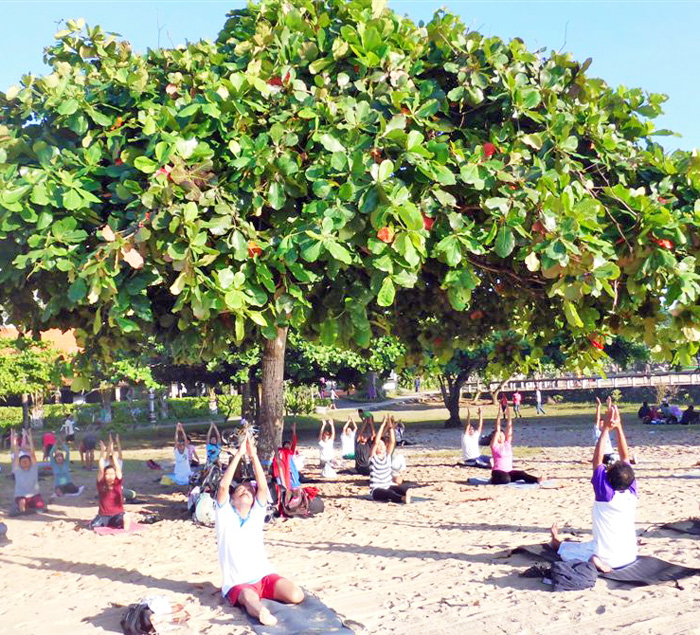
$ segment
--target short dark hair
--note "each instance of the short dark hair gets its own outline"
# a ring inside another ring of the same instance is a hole
[[[623,491],[627,490],[635,479],[634,471],[630,465],[621,461],[617,461],[608,468],[607,473],[608,480],[612,488],[616,491]]]

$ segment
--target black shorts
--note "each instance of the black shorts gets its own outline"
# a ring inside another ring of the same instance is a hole
[[[90,523],[90,528],[103,527],[109,527],[119,529],[124,529],[124,513],[120,513],[112,516],[97,515]]]
[[[94,437],[87,437],[82,440],[81,446],[84,451],[91,451],[96,448],[97,442]]]
[[[70,434],[66,436],[66,440],[70,442],[73,442],[75,438],[75,436],[74,434]]]

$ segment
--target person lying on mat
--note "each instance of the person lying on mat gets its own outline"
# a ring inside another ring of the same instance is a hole
[[[481,407],[478,408],[479,426],[475,429],[471,424],[471,414],[469,408],[467,411],[467,420],[463,430],[461,442],[463,462],[464,461],[465,466],[492,469],[492,462],[491,457],[481,454],[480,449],[479,442],[483,429],[483,415]]]
[[[58,446],[55,443],[50,452],[50,463],[53,475],[54,483],[54,494],[58,497],[68,494],[81,494],[84,489],[84,486],[77,487],[72,481],[70,470],[70,450],[68,446]]]
[[[506,484],[517,481],[523,481],[527,483],[538,483],[545,479],[517,470],[513,470],[513,452],[512,448],[513,426],[512,413],[510,407],[506,405],[507,424],[505,433],[501,429],[501,409],[498,410],[495,431],[492,438],[491,446],[493,465],[490,483],[495,484]]]
[[[630,455],[619,412],[617,406],[610,404],[603,420],[603,427],[593,457],[593,475],[591,480],[594,492],[593,515],[593,541],[584,542],[562,541],[559,536],[557,522],[551,527],[552,545],[563,560],[591,560],[602,573],[627,565],[635,561],[637,557],[637,540],[635,530],[635,517],[637,502],[637,485],[634,472],[629,462]],[[606,467],[603,462],[606,439],[614,429],[616,432],[620,460]]]
[[[123,503],[122,480],[122,471],[121,462],[107,463],[107,448],[104,443],[100,440],[100,457],[98,462],[97,483],[97,488],[99,499],[99,507],[97,516],[90,522],[90,528],[107,527],[129,530],[132,520],[130,514],[125,513]]]
[[[15,513],[23,514],[33,510],[44,510],[46,505],[40,493],[38,477],[38,468],[32,434],[22,431],[22,443],[20,444],[17,432],[13,429],[10,436],[12,457],[12,472],[15,480],[14,493]]]
[[[215,508],[215,527],[223,581],[222,594],[233,606],[239,604],[252,617],[258,619],[263,625],[275,625],[278,621],[260,601],[266,598],[286,603],[298,604],[304,600],[304,592],[291,581],[276,574],[266,555],[263,538],[263,533],[268,495],[268,487],[265,473],[258,457],[253,439],[247,435],[222,476],[217,492]],[[230,491],[233,476],[240,461],[246,453],[252,462],[256,482],[243,482]]]
[[[394,483],[392,476],[392,453],[395,447],[395,436],[394,429],[389,422],[389,417],[385,416],[372,446],[370,457],[370,493],[373,500],[408,504],[412,500],[409,488],[412,484],[404,482],[398,484]],[[390,433],[386,443],[382,437],[386,428]]]

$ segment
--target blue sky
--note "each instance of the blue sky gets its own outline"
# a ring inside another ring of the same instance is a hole
[[[682,134],[681,138],[665,138],[666,148],[700,148],[700,127],[696,115],[700,101],[700,65],[698,61],[697,34],[700,23],[700,1],[647,1],[641,0],[610,2],[569,0],[536,2],[529,0],[491,1],[446,0],[437,2],[422,0],[389,0],[389,7],[416,20],[429,20],[433,12],[442,6],[459,15],[471,29],[508,39],[520,37],[532,48],[563,49],[572,52],[577,59],[594,58],[588,74],[604,78],[611,85],[622,84],[668,94],[670,99],[665,105],[666,114],[657,120],[657,127],[671,129]],[[61,19],[83,17],[91,24],[99,24],[106,30],[121,33],[138,51],[150,47],[175,45],[190,40],[215,37],[223,23],[228,10],[241,6],[243,2],[214,0],[145,2],[136,0],[92,0],[88,2],[66,2],[59,0],[0,0],[0,90],[6,90],[28,72],[43,73],[42,48],[50,43]]]

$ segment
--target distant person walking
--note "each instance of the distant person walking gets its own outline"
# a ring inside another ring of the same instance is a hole
[[[540,390],[537,386],[535,391],[536,405],[536,414],[546,414],[542,406],[542,395]]]
[[[513,409],[515,416],[522,418],[522,415],[520,409],[522,398],[521,394],[517,390],[512,396]]]

